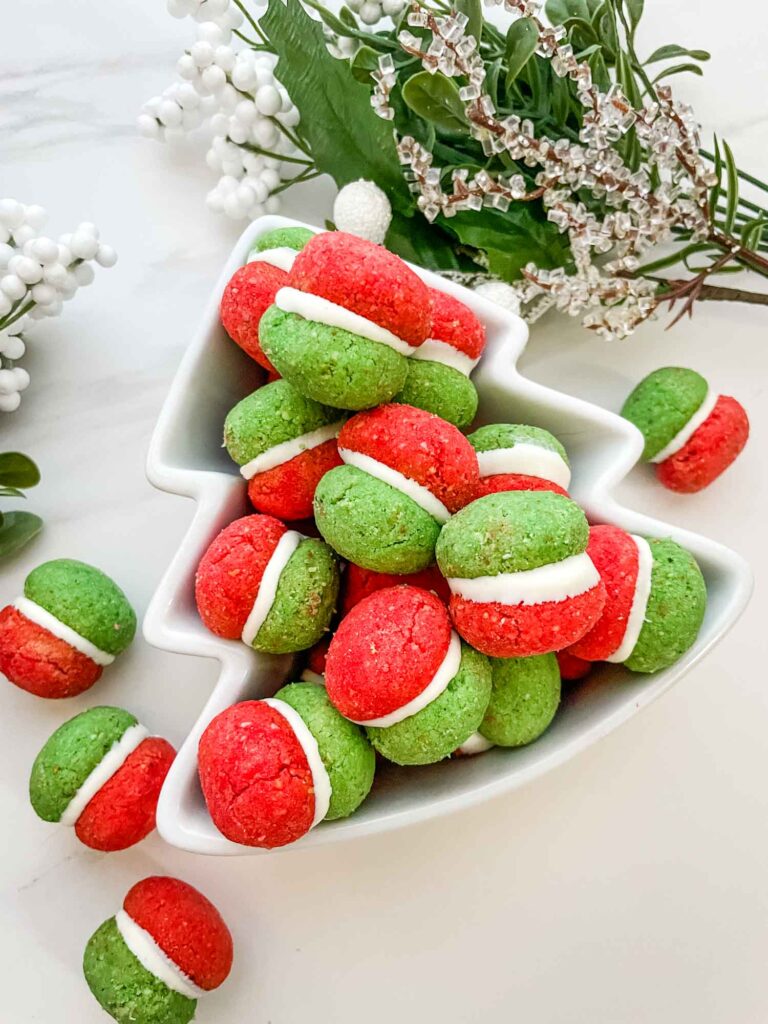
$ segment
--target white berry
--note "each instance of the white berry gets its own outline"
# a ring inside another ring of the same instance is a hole
[[[91,235],[79,230],[73,234],[70,244],[70,248],[73,256],[78,259],[88,260],[93,258],[98,250],[98,240]]]
[[[8,393],[0,393],[0,411],[5,412],[11,412],[15,411],[19,408],[21,401],[21,395],[16,391]]]
[[[2,354],[11,360],[17,360],[23,357],[26,350],[26,346],[22,338],[17,336],[6,336],[1,343]]]
[[[362,179],[343,186],[335,200],[333,210],[333,218],[338,230],[345,231],[379,244],[383,243],[392,218],[392,210],[386,194],[373,182]]]
[[[0,369],[0,395],[7,395],[12,394],[18,391],[16,380],[13,370],[7,369]]]
[[[517,292],[511,285],[499,280],[492,280],[478,285],[474,290],[478,295],[499,305],[510,312],[519,315],[521,306],[520,299]]]
[[[97,263],[104,268],[109,268],[114,266],[117,261],[117,252],[113,247],[104,244],[100,244],[95,257]]]
[[[9,262],[8,267],[9,273],[16,275],[19,279],[26,284],[35,284],[42,279],[43,269],[39,262],[27,256],[18,255],[13,257]]]
[[[0,289],[7,298],[14,302],[22,298],[25,294],[27,289],[24,281],[16,274],[9,274],[0,279]]]

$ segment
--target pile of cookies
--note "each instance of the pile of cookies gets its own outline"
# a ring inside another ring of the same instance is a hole
[[[211,817],[224,836],[241,845],[272,848],[296,841],[319,823],[347,816],[358,808],[372,788],[378,759],[412,766],[533,742],[549,727],[560,703],[561,677],[577,678],[598,661],[618,662],[635,672],[654,672],[671,664],[694,644],[707,605],[704,579],[693,557],[672,540],[631,536],[613,525],[591,525],[568,493],[572,472],[565,447],[554,435],[534,424],[492,423],[463,434],[475,420],[479,399],[470,375],[485,349],[485,327],[473,310],[448,293],[429,287],[403,261],[383,248],[348,234],[288,228],[266,233],[226,287],[221,304],[221,320],[230,337],[268,372],[267,382],[232,408],[224,425],[224,444],[243,477],[254,512],[230,524],[214,539],[196,571],[196,599],[202,620],[212,632],[267,654],[302,653],[293,679],[269,698],[235,704],[213,719],[200,739],[198,772]]]

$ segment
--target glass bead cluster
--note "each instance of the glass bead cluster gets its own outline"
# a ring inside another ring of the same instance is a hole
[[[699,129],[690,106],[675,102],[668,86],[658,86],[655,100],[636,110],[616,83],[604,93],[595,86],[589,66],[577,60],[561,26],[550,27],[538,20],[540,4],[531,0],[485,0],[519,17],[533,18],[538,30],[537,54],[551,61],[555,74],[572,79],[585,112],[579,142],[535,136],[532,122],[513,115],[497,119],[493,101],[484,90],[486,69],[475,39],[467,34],[464,14],[436,15],[414,2],[408,11],[408,25],[429,30],[429,42],[404,29],[397,39],[405,52],[418,58],[425,70],[461,80],[459,94],[473,135],[489,157],[505,152],[515,162],[536,170],[533,191],[527,191],[523,174],[499,175],[483,170],[471,177],[466,169],[452,170],[449,190],[444,189],[445,171],[434,166],[432,153],[408,135],[397,140],[398,153],[419,209],[429,221],[487,207],[505,211],[512,202],[542,198],[549,220],[568,236],[576,272],[543,270],[530,263],[517,292],[531,319],[552,306],[583,317],[583,324],[606,338],[622,338],[655,312],[658,302],[655,283],[631,276],[640,264],[639,256],[650,247],[669,240],[676,226],[690,231],[694,240],[705,238],[709,229],[707,194],[715,178],[699,154]],[[396,84],[394,63],[389,55],[380,60],[371,102],[378,115],[392,119],[391,93]],[[643,165],[635,172],[626,165],[615,145],[633,128],[643,149]],[[586,190],[614,209],[604,217],[595,216],[577,196]]]
[[[17,363],[25,354],[32,322],[60,315],[64,302],[73,298],[79,288],[90,284],[94,279],[93,261],[104,267],[114,266],[117,256],[114,249],[100,241],[97,226],[85,221],[72,232],[55,239],[39,234],[47,219],[46,211],[38,205],[26,205],[8,198],[0,200],[0,412],[14,412],[21,404],[21,394],[30,384],[29,372]]]

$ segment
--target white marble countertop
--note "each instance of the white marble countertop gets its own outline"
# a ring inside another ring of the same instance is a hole
[[[710,306],[668,334],[658,322],[623,344],[607,345],[557,318],[538,325],[524,364],[533,377],[615,407],[637,377],[669,361],[697,367],[749,408],[755,437],[736,467],[711,491],[687,499],[664,493],[640,470],[622,487],[622,499],[730,544],[752,560],[759,580],[752,605],[729,637],[669,695],[586,753],[525,789],[451,818],[354,843],[253,859],[202,859],[168,848],[155,836],[131,852],[104,856],[80,848],[71,832],[38,822],[25,799],[31,759],[54,727],[95,701],[128,705],[156,730],[178,743],[198,712],[216,676],[213,663],[157,652],[140,640],[92,692],[63,706],[0,685],[0,810],[6,837],[0,869],[0,960],[6,965],[0,1017],[13,1023],[106,1020],[81,979],[80,962],[87,936],[119,906],[130,884],[151,872],[180,874],[217,902],[235,934],[237,958],[231,981],[199,1007],[200,1021],[292,1024],[309,1019],[336,1024],[516,1019],[531,1024],[758,1024],[768,1017],[766,972],[768,789],[766,782],[765,590],[767,480],[765,461],[768,313],[751,307]],[[96,221],[122,258],[45,330],[27,362],[33,379],[20,412],[0,418],[0,443],[35,456],[44,477],[28,503],[45,517],[46,532],[0,575],[1,603],[15,596],[27,571],[48,557],[72,556],[96,563],[117,577],[141,613],[191,514],[191,505],[153,490],[143,477],[146,447],[165,391],[238,228],[208,212],[202,200],[212,178],[194,145],[172,151],[137,137],[132,124],[142,101],[165,86],[192,28],[166,16],[162,0],[116,4],[36,0],[4,11],[0,44],[0,192],[50,208],[56,234],[84,219]],[[646,1],[645,37],[653,47],[673,40],[713,51],[705,77],[683,87],[707,125],[728,136],[742,164],[766,175],[765,39],[768,15],[757,0],[726,8],[715,0]],[[330,210],[331,187],[306,187],[285,205],[289,214],[319,222]],[[588,379],[576,369],[588,356],[595,364]]]

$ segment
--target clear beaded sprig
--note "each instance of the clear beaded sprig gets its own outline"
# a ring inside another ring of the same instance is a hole
[[[634,108],[617,83],[604,92],[595,85],[589,65],[576,59],[563,27],[544,25],[538,18],[539,4],[528,0],[485,0],[502,6],[515,16],[533,19],[538,35],[536,53],[550,61],[557,76],[571,78],[585,111],[578,142],[535,135],[532,122],[512,115],[499,119],[485,86],[486,68],[463,14],[438,15],[413,2],[407,17],[408,26],[428,30],[427,41],[404,28],[398,36],[399,45],[428,71],[456,79],[470,131],[488,157],[504,153],[515,162],[536,170],[533,189],[527,189],[523,175],[453,169],[450,174],[435,165],[431,152],[409,135],[397,139],[398,153],[419,209],[429,221],[487,207],[504,211],[512,203],[541,199],[551,222],[568,237],[574,268],[547,270],[530,263],[517,290],[532,319],[552,306],[581,317],[585,326],[608,338],[623,338],[654,313],[660,301],[656,282],[636,275],[641,255],[653,246],[671,240],[676,229],[684,229],[694,241],[712,237],[707,193],[717,180],[700,154],[699,128],[689,106],[675,102],[669,86],[657,86],[655,100]],[[386,68],[380,66],[372,99],[375,111],[391,119],[390,94],[395,85],[394,64],[388,56]],[[645,158],[638,171],[628,167],[616,146],[633,127]],[[602,217],[592,212],[578,195],[587,191],[611,209]]]

